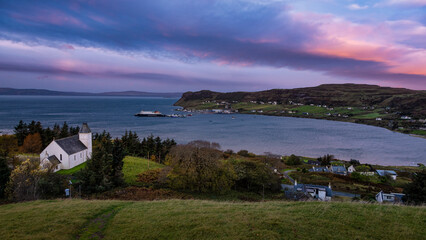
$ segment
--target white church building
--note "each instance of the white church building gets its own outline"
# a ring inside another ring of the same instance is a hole
[[[55,167],[54,172],[58,171],[62,169],[70,169],[83,163],[92,156],[92,134],[90,129],[87,124],[88,123],[83,123],[82,127],[78,135],[75,135],[70,137],[54,140],[40,153],[40,164],[44,167],[51,166]]]

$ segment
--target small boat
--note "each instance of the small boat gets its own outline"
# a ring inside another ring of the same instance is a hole
[[[156,111],[142,111],[144,110],[140,111],[140,112],[135,114],[134,116],[141,117],[166,117],[166,115],[161,113],[162,112]]]
[[[170,114],[172,115],[168,115],[168,117],[175,118],[185,118],[185,116],[180,114]]]

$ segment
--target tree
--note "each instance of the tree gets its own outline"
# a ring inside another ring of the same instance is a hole
[[[249,152],[246,150],[241,150],[236,153],[239,155],[245,157],[249,157]]]
[[[125,156],[125,153],[124,148],[122,143],[119,139],[115,139],[113,143],[112,150],[112,157],[111,168],[112,170],[110,174],[111,180],[114,186],[120,186],[120,185],[124,184],[123,175],[122,171],[124,163],[123,160]]]
[[[36,134],[31,134],[26,137],[22,146],[22,151],[26,153],[40,153],[42,150],[42,142],[41,137],[39,133],[34,133]]]
[[[231,161],[234,171],[236,175],[236,187],[250,191],[258,191],[264,188],[268,190],[276,190],[279,185],[279,180],[278,176],[274,174],[272,170],[265,163],[255,160],[246,159],[242,160],[235,160]]]
[[[298,165],[302,164],[302,162],[300,158],[300,157],[297,156],[293,154],[290,156],[289,156],[285,162],[288,165]]]
[[[70,127],[69,130],[69,135],[72,136],[78,134],[80,130],[80,127],[78,126],[74,127]]]
[[[317,160],[321,162],[321,166],[325,166],[330,165],[331,161],[335,158],[334,157],[333,155],[326,154],[328,155],[324,155],[324,156],[317,159]]]
[[[168,176],[169,180],[169,184],[172,188],[200,192],[205,192],[210,191],[223,193],[231,189],[234,183],[234,174],[231,167],[228,166],[220,160],[222,153],[217,148],[217,144],[212,144],[208,142],[199,141],[195,141],[184,145],[178,145],[172,148],[167,163],[172,169]]]
[[[46,174],[47,170],[42,170],[38,160],[32,160],[28,159],[13,170],[10,176],[10,180],[7,185],[6,191],[10,200],[20,201],[29,200],[34,200],[38,199],[40,194],[39,189],[39,182],[42,177]]]
[[[353,159],[351,159],[349,163],[350,163],[350,164],[355,166],[360,165],[360,164],[359,160]]]
[[[24,141],[24,140],[29,133],[28,134],[28,129],[27,124],[20,120],[20,121],[16,127],[15,125],[15,129],[14,131],[16,138],[17,136],[18,145],[21,146],[23,145]]]
[[[413,180],[413,182],[406,185],[403,192],[407,195],[404,198],[405,201],[412,204],[419,204],[426,203],[426,170],[424,169],[420,172],[414,173]]]
[[[67,123],[65,121],[61,129],[59,136],[59,138],[64,138],[69,136],[69,127]]]
[[[8,166],[6,156],[0,156],[0,198],[3,198],[7,182],[9,181],[10,171],[9,167]]]
[[[106,133],[104,138],[99,139],[95,142],[92,155],[92,158],[87,160],[87,164],[85,168],[77,174],[77,177],[81,182],[83,190],[88,193],[101,192],[120,186],[124,183],[122,170],[123,164],[123,159],[125,154],[122,142],[118,139],[111,141]]]
[[[18,151],[18,143],[17,139],[15,135],[3,135],[1,136],[0,137],[0,156],[7,157],[9,157]]]

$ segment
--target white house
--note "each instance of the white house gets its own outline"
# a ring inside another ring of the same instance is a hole
[[[294,192],[304,193],[305,195],[321,201],[330,201],[332,197],[332,192],[331,185],[327,186],[316,185],[308,184],[298,184],[295,180],[294,187]]]
[[[40,164],[44,167],[53,165],[55,168],[55,172],[61,169],[70,169],[85,162],[92,154],[92,134],[90,129],[87,124],[88,123],[83,123],[82,127],[78,135],[75,135],[70,137],[54,140],[40,153]]]
[[[348,167],[347,171],[349,172],[347,173],[352,173],[356,171],[355,167],[352,165],[349,167]]]
[[[376,195],[376,199],[379,203],[388,202],[397,203],[402,202],[402,197],[406,195],[405,194],[399,193],[383,193],[383,191],[381,191],[377,194]]]

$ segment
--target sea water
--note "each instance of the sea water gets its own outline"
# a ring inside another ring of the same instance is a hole
[[[372,126],[342,122],[312,119],[239,114],[195,114],[191,117],[181,118],[141,118],[133,116],[141,110],[150,111],[157,110],[165,114],[177,113],[173,105],[178,99],[127,97],[105,97],[31,96],[0,96],[0,132],[5,133],[13,133],[13,128],[21,120],[28,122],[32,120],[40,121],[44,127],[52,126],[56,123],[61,124],[65,121],[71,125],[80,125],[84,122],[88,123],[93,132],[109,131],[114,137],[119,137],[127,130],[136,132],[141,138],[151,134],[165,138],[173,138],[179,143],[185,143],[194,140],[205,140],[219,143],[223,150],[230,149],[237,151],[243,149],[259,154],[267,152],[282,155],[294,154],[303,156],[318,157],[327,154],[333,154],[337,158],[347,160],[356,159],[366,163],[389,165],[411,165],[417,163],[426,164],[426,139],[411,136]]]

